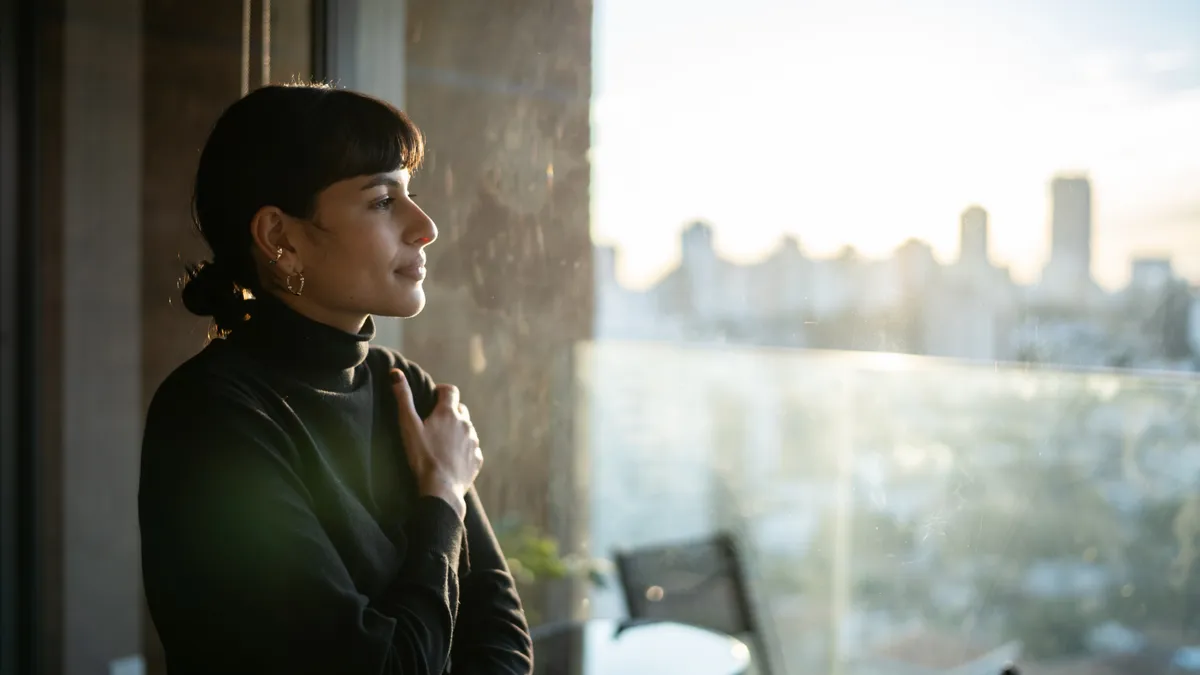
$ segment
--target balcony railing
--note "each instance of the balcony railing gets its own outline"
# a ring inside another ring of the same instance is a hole
[[[577,349],[575,385],[582,417],[577,452],[589,502],[585,540],[592,556],[607,556],[612,550],[733,531],[745,547],[755,599],[789,672],[874,673],[918,672],[995,673],[1007,659],[1019,658],[1028,673],[1042,667],[1096,667],[1096,672],[1153,673],[1186,666],[1200,635],[1200,379],[1177,375],[1037,369],[890,355],[623,343],[588,343]],[[613,584],[588,591],[591,615],[616,618],[624,614],[620,592]]]

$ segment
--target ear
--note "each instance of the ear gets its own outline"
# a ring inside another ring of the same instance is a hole
[[[297,259],[296,250],[289,240],[289,231],[292,227],[292,219],[275,206],[265,206],[257,211],[251,221],[251,234],[256,255],[261,256],[264,262],[275,261],[279,268],[288,272],[298,271],[299,260]]]

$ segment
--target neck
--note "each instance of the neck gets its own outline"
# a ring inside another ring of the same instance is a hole
[[[368,314],[347,313],[334,311],[317,305],[306,298],[289,293],[272,293],[275,299],[288,307],[298,314],[313,321],[335,328],[347,333],[356,334],[361,332],[369,317]]]
[[[358,367],[366,359],[370,340],[374,335],[374,325],[369,316],[352,322],[344,316],[341,325],[353,328],[347,331],[330,321],[324,321],[294,307],[284,296],[263,295],[252,302],[247,312],[249,318],[231,331],[230,340],[243,346],[258,358],[291,377],[303,381],[316,388],[335,391],[346,391],[354,386]]]

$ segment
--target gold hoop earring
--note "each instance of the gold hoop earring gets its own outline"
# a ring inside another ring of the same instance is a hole
[[[301,295],[304,288],[305,278],[303,274],[298,272],[294,275],[288,275],[285,280],[287,290],[297,296]],[[299,276],[298,286],[293,289],[292,278],[294,276]]]

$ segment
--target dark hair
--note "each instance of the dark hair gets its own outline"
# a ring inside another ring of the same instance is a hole
[[[201,153],[194,186],[192,208],[194,224],[211,248],[213,258],[187,267],[182,290],[183,304],[194,314],[214,317],[214,334],[221,335],[233,329],[247,315],[247,295],[262,292],[252,252],[251,219],[263,206],[274,206],[295,217],[308,219],[313,216],[317,194],[334,183],[357,176],[388,172],[404,168],[415,171],[423,158],[424,142],[421,132],[399,109],[377,98],[320,84],[299,84],[259,88],[232,104],[218,119]]]

